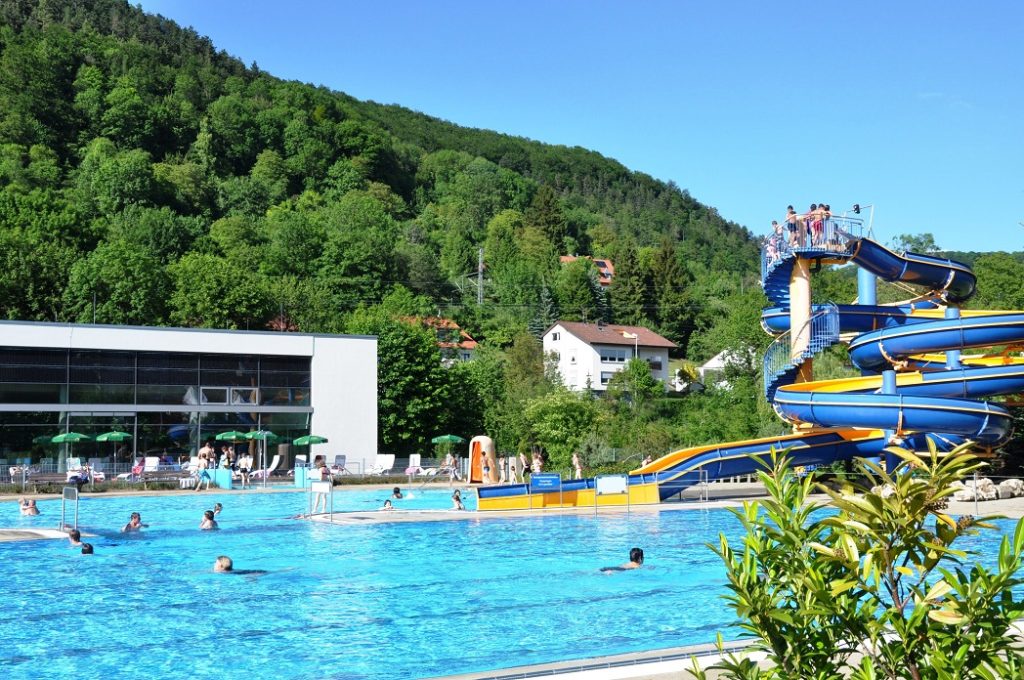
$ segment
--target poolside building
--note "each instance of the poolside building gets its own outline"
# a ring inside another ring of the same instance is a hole
[[[593,324],[560,320],[547,329],[542,336],[544,354],[554,358],[563,384],[571,390],[601,392],[606,391],[609,383],[616,373],[622,370],[630,359],[639,358],[646,360],[655,379],[668,383],[669,375],[668,371],[669,351],[677,345],[646,327],[608,324],[601,322]]]
[[[286,444],[295,438],[310,433],[327,437],[330,443],[316,446],[314,454],[346,454],[349,468],[364,469],[377,454],[377,341],[375,337],[290,333],[25,322],[0,322],[0,462],[0,466],[30,457],[33,464],[59,464],[67,452],[47,440],[55,434],[74,431],[91,437],[114,430],[130,433],[133,439],[119,444],[88,441],[74,445],[74,457],[99,457],[122,466],[134,455],[180,457],[194,454],[201,444],[223,431],[270,430],[281,438],[269,446],[268,454],[281,453],[281,469],[290,466],[292,454],[309,452]]]

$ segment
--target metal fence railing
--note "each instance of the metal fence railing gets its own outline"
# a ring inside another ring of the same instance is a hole
[[[761,251],[761,266],[762,282],[781,262],[798,255],[826,255],[830,253],[845,255],[849,253],[849,244],[861,238],[863,234],[863,221],[857,218],[841,217],[832,217],[820,221],[806,220],[801,215],[795,230],[790,230],[787,224],[781,224],[781,230],[767,236],[764,240]]]
[[[797,333],[797,337],[807,335],[806,347],[795,355],[792,349],[792,329],[780,335],[767,349],[763,361],[763,375],[765,394],[770,399],[777,380],[785,373],[838,341],[840,333],[839,312],[836,305],[830,303],[817,310]]]

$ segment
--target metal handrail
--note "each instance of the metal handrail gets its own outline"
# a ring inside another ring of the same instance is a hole
[[[768,395],[771,384],[786,371],[838,341],[840,333],[839,312],[836,304],[828,303],[809,318],[798,331],[798,336],[809,331],[808,346],[798,355],[794,356],[791,347],[792,329],[780,334],[767,349],[763,361],[763,377],[765,394]]]
[[[820,222],[798,222],[796,232],[790,232],[787,225],[783,223],[781,233],[773,233],[765,238],[761,250],[761,264],[762,282],[766,281],[768,276],[777,266],[791,257],[804,254],[811,255],[824,255],[830,253],[848,256],[850,243],[863,237],[863,222],[860,218],[838,217],[831,217]]]

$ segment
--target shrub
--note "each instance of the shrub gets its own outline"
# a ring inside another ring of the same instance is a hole
[[[727,566],[730,593],[726,597],[756,649],[766,651],[769,668],[758,668],[754,661],[729,655],[715,666],[728,679],[780,678],[853,679],[884,678],[941,679],[1021,677],[1022,661],[1010,625],[1024,614],[1024,606],[1012,596],[1024,547],[1024,521],[1018,523],[1014,534],[1001,540],[996,568],[962,564],[967,553],[953,547],[959,538],[993,528],[988,518],[952,517],[944,512],[955,483],[983,465],[962,448],[940,459],[933,449],[926,459],[902,449],[890,448],[902,460],[891,473],[865,460],[855,466],[867,481],[860,492],[848,484],[835,491],[818,485],[811,475],[798,480],[787,454],[773,455],[772,467],[759,475],[768,492],[768,500],[748,502],[736,512],[747,533],[736,549],[722,536],[714,549]],[[808,495],[817,488],[829,495],[828,503],[813,502]],[[694,677],[706,677],[695,665]],[[825,506],[835,513],[819,512]]]

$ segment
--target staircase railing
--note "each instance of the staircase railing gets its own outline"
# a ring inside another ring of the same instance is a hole
[[[788,258],[801,254],[815,255],[833,253],[847,256],[850,242],[860,239],[863,234],[863,222],[860,218],[840,217],[832,217],[821,222],[821,228],[815,229],[812,221],[797,222],[797,231],[790,232],[787,224],[782,224],[781,232],[770,234],[764,240],[761,250],[761,266],[762,282],[766,281],[767,277],[777,266]]]
[[[839,341],[840,329],[838,306],[830,303],[814,313],[797,332],[797,338],[805,334],[808,338],[806,347],[795,355],[791,349],[792,329],[780,335],[767,349],[763,361],[763,377],[765,394],[770,400],[773,386],[776,380],[786,372],[801,364],[806,360]]]

